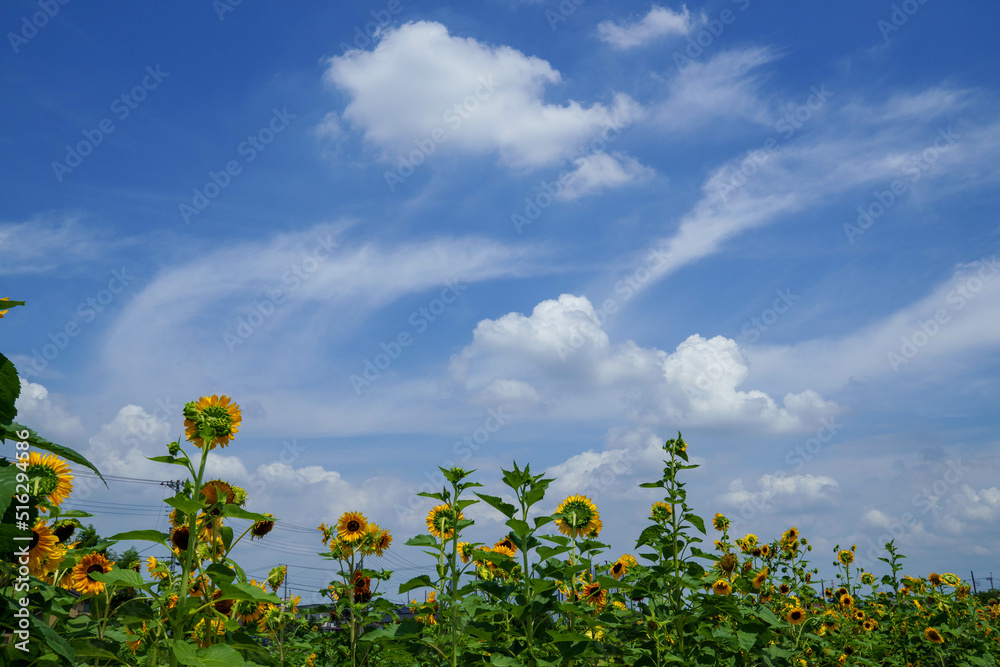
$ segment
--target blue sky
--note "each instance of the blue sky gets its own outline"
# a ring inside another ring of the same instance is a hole
[[[499,468],[514,459],[558,475],[550,501],[579,491],[599,502],[615,558],[639,533],[652,497],[635,486],[658,476],[658,445],[681,430],[703,467],[691,474],[691,498],[706,517],[722,510],[745,530],[769,537],[793,524],[814,541],[816,561],[828,576],[830,550],[839,542],[872,551],[882,535],[895,534],[914,571],[988,571],[1000,546],[996,400],[1000,365],[997,195],[1000,149],[994,3],[846,2],[831,7],[743,0],[689,4],[635,2],[323,3],[260,6],[217,3],[6,3],[2,84],[0,266],[3,294],[29,302],[3,320],[3,351],[17,363],[23,379],[21,420],[87,454],[112,475],[160,480],[172,474],[145,460],[180,433],[180,404],[206,394],[228,394],[244,407],[241,436],[212,462],[213,472],[252,490],[250,506],[309,528],[355,508],[404,537],[419,531],[427,505],[408,502],[439,464],[462,463],[496,492]],[[155,521],[163,487],[122,483],[79,495],[80,502],[123,513],[98,520],[106,533]],[[315,537],[285,529],[304,594],[324,578]],[[501,527],[489,509],[474,513],[481,540],[499,540]],[[282,557],[277,541],[243,556],[262,569]],[[416,549],[393,550],[419,566]]]

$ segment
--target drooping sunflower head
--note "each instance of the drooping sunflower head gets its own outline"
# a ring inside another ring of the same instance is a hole
[[[713,519],[713,526],[717,531],[723,532],[727,529],[730,524],[730,520],[720,513],[717,513]]]
[[[598,515],[592,523],[589,530],[586,535],[589,539],[596,539],[600,534],[603,528],[603,523],[599,515]]]
[[[670,521],[672,513],[672,506],[662,501],[657,501],[651,507],[650,518],[658,523],[665,524]]]
[[[928,581],[934,586],[942,586],[942,579],[941,575],[933,571],[928,577]]]
[[[73,476],[66,461],[51,453],[43,455],[33,450],[29,455],[27,468],[23,471],[29,476],[29,484],[33,494],[40,497],[46,497],[51,504],[57,506],[71,494],[73,486]]]
[[[203,435],[209,437],[209,451],[217,446],[226,447],[238,432],[242,418],[239,406],[231,401],[230,397],[214,395],[202,397],[197,401],[187,403],[183,409],[187,439],[200,449],[205,446]]]
[[[373,548],[376,556],[381,557],[389,548],[393,539],[389,529],[380,529],[374,539],[374,543]]]
[[[456,512],[450,504],[441,504],[432,508],[429,512],[426,518],[426,525],[430,533],[436,537],[443,540],[452,539],[458,526],[458,522],[464,520],[465,518],[462,512]]]
[[[457,545],[457,551],[459,556],[464,564],[468,564],[472,561],[475,548],[470,542],[460,541]]]
[[[161,580],[166,579],[169,574],[166,565],[158,560],[154,555],[147,558],[146,564],[147,570],[154,579]]]
[[[59,520],[53,524],[53,532],[60,543],[64,543],[68,541],[76,531],[78,524],[77,520],[73,519]]]
[[[175,553],[179,554],[187,550],[190,542],[189,527],[186,525],[179,525],[174,528],[170,536],[171,545]]]
[[[840,563],[845,566],[850,565],[854,560],[854,552],[847,550],[842,550],[838,553],[837,558]]]
[[[250,530],[251,536],[251,540],[256,539],[260,539],[271,532],[275,524],[273,515],[266,513],[263,515],[270,518],[267,520],[259,520],[254,523]]]
[[[105,584],[92,578],[91,575],[96,572],[107,573],[111,571],[114,562],[109,562],[105,556],[99,553],[92,553],[83,557],[77,565],[73,568],[70,580],[73,588],[82,595],[97,595],[104,590]]]
[[[573,538],[587,536],[596,526],[600,519],[598,508],[588,497],[580,495],[573,495],[566,498],[556,509],[556,523],[561,533]]]
[[[754,589],[759,591],[767,580],[768,574],[767,568],[764,568],[755,576],[752,582],[752,585]]]
[[[38,518],[32,530],[32,536],[29,545],[29,559],[28,566],[31,573],[39,576],[44,572],[46,563],[53,553],[59,542],[58,538],[47,525],[45,521]]]
[[[210,506],[209,513],[214,516],[221,514],[221,508],[211,506],[230,504],[235,504],[236,498],[234,490],[227,482],[220,480],[210,480],[203,485],[200,491],[202,502]]]
[[[925,636],[929,641],[933,643],[938,644],[944,643],[944,639],[941,635],[936,629],[932,627],[927,627],[924,632]]]
[[[719,579],[713,584],[712,589],[715,595],[729,596],[732,592],[732,588],[730,584],[727,580],[723,579]]]
[[[263,602],[247,600],[237,600],[233,607],[234,612],[237,618],[245,625],[250,625],[256,622],[263,614],[266,609],[266,604]],[[264,585],[252,578],[248,583],[259,588],[266,593]]]
[[[806,614],[805,610],[799,607],[794,607],[786,615],[786,620],[793,625],[798,625],[804,622],[806,618]]]
[[[719,569],[726,574],[732,574],[738,564],[739,560],[735,553],[731,552],[728,552],[722,556],[718,562]]]
[[[340,516],[338,523],[338,532],[340,540],[347,543],[352,543],[362,539],[365,535],[367,531],[368,521],[360,512],[346,512]]]
[[[272,592],[276,592],[279,587],[283,584],[287,574],[287,565],[281,565],[275,567],[270,570],[268,577],[266,581]]]

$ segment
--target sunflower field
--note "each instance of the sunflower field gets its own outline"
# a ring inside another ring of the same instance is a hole
[[[0,354],[0,515],[0,587],[2,594],[0,665],[277,665],[422,666],[497,665],[506,667],[620,665],[834,666],[847,665],[995,666],[1000,655],[1000,604],[984,604],[955,574],[904,575],[902,557],[889,542],[883,577],[856,568],[854,547],[836,548],[837,583],[824,591],[815,590],[808,540],[793,527],[773,539],[729,535],[729,520],[719,513],[707,524],[688,504],[683,473],[693,468],[682,435],[664,443],[662,475],[641,486],[660,491],[632,553],[612,555],[601,541],[601,511],[590,498],[577,494],[561,500],[552,514],[541,512],[551,480],[515,463],[502,474],[503,497],[480,493],[472,471],[442,468],[448,487],[424,495],[437,502],[426,518],[427,531],[404,542],[434,559],[434,572],[403,583],[394,593],[425,591],[427,597],[404,614],[380,590],[393,573],[363,568],[363,558],[397,548],[390,532],[351,508],[317,528],[316,551],[339,567],[339,577],[324,590],[323,612],[339,629],[325,632],[302,617],[298,598],[283,600],[275,595],[287,573],[279,566],[263,582],[248,578],[234,554],[242,540],[266,540],[278,517],[246,511],[247,492],[220,479],[204,479],[208,453],[231,444],[241,425],[241,409],[227,396],[204,397],[183,406],[185,435],[151,460],[178,469],[187,481],[166,503],[172,508],[170,533],[142,530],[120,533],[87,548],[73,538],[86,513],[59,509],[74,489],[68,462],[100,472],[77,452],[48,441],[15,420],[19,381],[14,365]],[[170,547],[179,565],[176,570],[152,557],[141,567],[121,567],[106,556],[109,547],[123,541],[143,541]],[[491,507],[508,530],[492,544],[467,541],[466,509],[477,502]],[[0,299],[0,316],[21,302]],[[240,519],[248,524],[238,535],[233,525]]]

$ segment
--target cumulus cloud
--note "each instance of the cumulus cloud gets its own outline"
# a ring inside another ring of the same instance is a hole
[[[628,49],[646,44],[666,35],[686,35],[692,30],[692,23],[689,11],[684,5],[679,13],[654,4],[648,13],[639,20],[622,22],[604,21],[597,25],[600,39],[620,49]]]
[[[737,508],[747,505],[751,507],[760,507],[766,502],[765,507],[789,509],[795,509],[796,505],[825,502],[829,500],[831,490],[840,487],[833,478],[826,476],[815,476],[810,474],[789,476],[766,474],[757,479],[757,491],[746,490],[742,479],[736,479],[730,484],[728,492],[719,497],[719,501],[733,508]]]
[[[766,432],[782,433],[814,428],[818,419],[838,412],[840,407],[811,390],[786,394],[781,405],[761,390],[742,390],[750,371],[736,342],[722,337],[707,339],[693,334],[669,353],[655,348],[643,348],[630,341],[613,345],[588,298],[565,294],[538,304],[530,315],[511,312],[495,320],[482,320],[473,332],[473,342],[452,359],[452,375],[472,394],[491,392],[498,382],[529,384],[539,396],[547,414],[589,414],[595,404],[618,406],[635,422],[652,425],[664,424],[751,428]]]
[[[506,46],[494,46],[451,35],[441,23],[419,21],[387,32],[372,51],[353,50],[329,60],[324,80],[350,98],[342,117],[364,133],[365,139],[384,151],[387,160],[419,148],[419,142],[441,143],[439,150],[475,155],[497,154],[502,164],[528,169],[554,164],[570,155],[575,148],[607,128],[618,129],[630,123],[640,109],[627,95],[616,95],[610,107],[599,103],[585,105],[571,99],[563,104],[545,103],[546,89],[561,82],[561,76],[548,62]],[[432,136],[443,131],[446,141],[435,141]]]
[[[16,421],[38,432],[41,436],[58,443],[67,443],[83,436],[84,430],[81,420],[69,412],[62,397],[51,394],[46,387],[20,378],[21,392],[15,404],[17,411]]]

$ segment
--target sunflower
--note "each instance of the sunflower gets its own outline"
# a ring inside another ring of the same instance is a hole
[[[718,512],[713,519],[713,527],[720,532],[724,532],[728,527],[730,523],[729,519],[722,514]]]
[[[64,543],[70,539],[75,532],[77,527],[77,523],[74,519],[58,521],[53,524],[53,532],[60,543]]]
[[[46,581],[46,583],[54,584],[54,574],[60,567],[67,555],[69,548],[63,544],[57,544],[47,556],[38,563],[38,573],[32,572],[36,576]]]
[[[785,617],[786,620],[793,625],[798,625],[804,622],[806,617],[806,611],[799,607],[794,607],[789,611]]]
[[[557,516],[556,523],[561,533],[573,538],[586,536],[593,531],[599,520],[599,512],[597,507],[588,497],[580,495],[571,495],[558,506],[556,512]]]
[[[766,559],[770,557],[771,553],[770,545],[766,544],[760,546],[761,556]]]
[[[207,431],[212,437],[208,449],[212,450],[217,446],[226,447],[238,431],[242,418],[239,406],[231,401],[230,397],[213,395],[200,398],[197,402],[190,402],[185,405],[184,409],[186,436],[188,440],[201,449],[205,444],[201,436],[202,431]]]
[[[187,517],[185,513],[178,509],[175,509],[170,512],[169,517],[170,522],[172,527],[175,527],[187,524]]]
[[[228,617],[232,610],[235,600],[227,598],[223,598],[224,593],[220,590],[216,590],[212,596],[213,604],[213,608],[224,616]]]
[[[790,586],[786,583],[781,583],[778,589],[780,594],[784,595],[788,595],[791,590]]]
[[[599,515],[598,515],[592,523],[591,522],[590,529],[586,534],[587,537],[591,539],[596,539],[599,535],[603,528],[603,523]]]
[[[663,524],[667,523],[670,519],[672,514],[672,506],[662,501],[657,501],[651,507],[650,518],[653,520]]]
[[[219,637],[226,633],[225,623],[223,619],[207,619],[202,618],[196,623],[191,632],[191,636],[196,642],[200,648],[205,648],[213,643],[212,636]]]
[[[734,553],[728,551],[718,562],[718,566],[721,571],[727,574],[732,574],[739,563],[738,558]]]
[[[143,640],[147,634],[148,631],[147,626],[144,620],[140,631],[135,631],[126,625],[125,629],[126,633],[131,636],[136,636],[136,639],[125,642],[127,649],[133,653],[136,653],[141,646]]]
[[[585,582],[581,594],[581,598],[596,608],[601,609],[605,606],[606,600],[606,591],[600,587],[600,583],[596,582]]]
[[[638,565],[637,560],[630,554],[623,554],[614,564],[611,569],[611,574],[617,579],[619,579],[632,568]],[[620,570],[616,577],[616,568]]]
[[[720,595],[727,596],[731,594],[732,590],[731,586],[729,582],[723,579],[719,579],[713,584],[712,589],[716,595]]]
[[[364,576],[361,571],[355,571],[352,579],[353,597],[353,601],[359,603],[364,603],[369,601],[372,597],[370,587],[370,577]]]
[[[759,591],[766,581],[767,580],[768,572],[767,568],[764,568],[756,575],[752,582],[752,585],[754,589]]]
[[[827,589],[824,589],[824,596],[831,599],[834,597],[834,593],[833,589],[829,588],[825,588]]]
[[[389,530],[387,529],[380,529],[375,537],[373,548],[376,556],[381,557],[389,548],[393,539]]]
[[[415,614],[419,611],[426,611],[437,612],[438,606],[435,600],[436,595],[435,591],[431,591],[428,595],[426,600],[422,605],[418,603],[409,609]],[[419,623],[430,625],[437,625],[437,620],[434,612],[429,614],[417,615],[415,620]]]
[[[864,611],[859,609],[854,612],[853,616],[854,616],[855,620],[859,621],[863,621],[866,617],[866,615]]]
[[[457,544],[457,551],[463,563],[468,564],[472,559],[475,549],[469,542],[462,541]]]
[[[189,529],[187,525],[179,525],[173,529],[170,536],[170,540],[173,547],[174,552],[178,554],[187,550],[189,545],[190,540]]]
[[[213,480],[205,482],[200,491],[203,502],[211,507],[217,504],[235,504],[236,496],[231,486],[227,482],[220,480]],[[210,509],[210,514],[217,517],[222,511],[218,508]]]
[[[876,625],[875,621],[871,619],[867,619],[861,624],[865,631],[871,631],[875,629]]]
[[[0,318],[1,320],[4,316],[8,311],[9,310],[3,310],[1,311],[0,312]],[[6,301],[10,298],[8,297],[3,297],[0,301]]]
[[[161,580],[168,578],[168,573],[163,563],[161,563],[154,555],[147,558],[146,564],[147,570],[154,579]]]
[[[439,539],[446,540],[450,539],[454,536],[458,522],[466,519],[460,510],[457,514],[450,504],[441,504],[432,508],[428,514],[426,520],[426,524],[430,533]]]
[[[848,594],[848,589],[844,587],[839,587],[841,588],[836,589],[835,594],[834,594],[837,600]]]
[[[499,547],[503,546],[509,549],[516,554],[517,552],[517,548],[512,539],[508,534],[508,536],[494,544],[495,547]]]
[[[347,543],[352,543],[361,539],[366,535],[368,522],[366,518],[359,512],[345,512],[340,518],[338,522],[338,532],[340,540]]]
[[[927,627],[924,632],[925,636],[929,641],[933,643],[938,644],[944,643],[944,639],[936,629],[932,627]]]
[[[92,553],[85,556],[72,570],[71,582],[73,588],[83,595],[95,595],[101,593],[105,588],[105,584],[90,577],[93,572],[107,573],[111,571],[114,562],[109,562],[105,556],[99,553]]]
[[[854,560],[854,553],[849,550],[843,550],[838,553],[837,558],[840,563],[845,566],[850,565]]]
[[[287,565],[279,565],[270,570],[266,582],[269,588],[270,587],[272,592],[276,592],[284,582],[287,575]]]
[[[928,577],[929,582],[934,586],[941,586],[943,582],[941,575],[933,571]]]
[[[799,533],[796,527],[792,527],[783,533],[782,540],[780,540],[784,543],[789,543],[797,541]]]
[[[854,606],[854,600],[852,596],[847,593],[839,598],[839,602],[842,607],[849,608]]]
[[[240,621],[245,625],[250,625],[256,622],[263,614],[266,609],[266,604],[263,602],[248,600],[238,600],[234,605],[235,614]],[[252,578],[248,583],[259,588],[266,593],[264,585]]]
[[[50,453],[43,456],[34,450],[29,453],[28,465],[24,471],[28,476],[33,490],[33,495],[46,496],[51,504],[57,506],[70,495],[73,487],[72,481],[73,476],[67,463],[55,455]]]
[[[38,518],[32,530],[32,536],[29,545],[29,550],[28,554],[29,558],[28,566],[31,573],[38,576],[43,572],[42,567],[44,563],[53,551],[59,542],[57,537],[41,518]]]
[[[275,523],[273,515],[266,513],[263,515],[270,518],[267,520],[259,520],[254,523],[250,530],[251,536],[251,541],[254,539],[261,539],[273,529]]]

